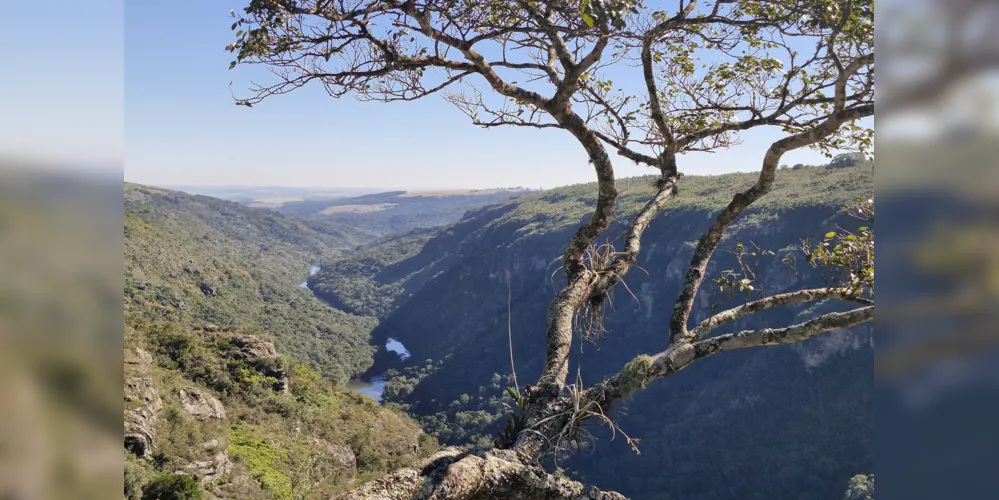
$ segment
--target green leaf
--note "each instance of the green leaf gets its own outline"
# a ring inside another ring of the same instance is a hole
[[[514,388],[507,387],[506,389],[511,398],[519,405],[520,403],[520,397],[518,393],[516,392]]]
[[[587,26],[591,28],[595,26],[595,21],[592,16],[591,16],[587,13],[582,13],[582,18],[584,22]]]
[[[836,236],[836,233],[834,232],[828,232],[827,234],[826,232],[825,238],[830,239],[828,238],[832,238]]]

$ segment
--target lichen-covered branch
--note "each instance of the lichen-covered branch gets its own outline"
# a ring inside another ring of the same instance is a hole
[[[716,313],[703,321],[691,332],[691,336],[695,339],[703,338],[714,329],[721,325],[737,321],[744,317],[777,307],[810,302],[827,299],[834,299],[871,305],[873,301],[857,296],[856,289],[844,288],[820,288],[816,289],[807,289],[775,295],[756,300],[728,310]]]
[[[874,306],[870,305],[845,312],[828,313],[804,322],[781,328],[750,330],[707,338],[694,342],[677,342],[665,351],[652,355],[640,355],[627,364],[618,374],[586,390],[587,398],[607,408],[612,402],[626,398],[654,381],[665,378],[689,366],[696,361],[724,351],[745,348],[795,343],[806,340],[824,332],[848,328],[874,319]]]
[[[756,183],[747,190],[737,193],[729,204],[724,208],[698,242],[696,246],[680,293],[674,306],[669,325],[669,334],[670,344],[679,340],[689,342],[692,338],[687,326],[697,293],[704,279],[707,266],[728,226],[749,206],[769,192],[776,176],[776,171],[781,158],[786,152],[815,144],[832,135],[845,123],[873,115],[875,105],[868,104],[860,106],[842,109],[829,115],[821,124],[774,142],[764,156],[762,168]]]

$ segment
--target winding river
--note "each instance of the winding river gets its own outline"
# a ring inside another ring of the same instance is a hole
[[[385,384],[386,380],[383,375],[375,375],[368,380],[356,379],[350,380],[347,385],[352,390],[357,393],[371,398],[380,404],[385,390]],[[388,338],[385,345],[386,350],[397,353],[401,359],[405,360],[411,355],[402,343],[397,340],[392,338]],[[319,271],[320,267],[316,265],[310,265],[308,273],[308,277],[312,277]],[[308,278],[300,284],[301,288],[309,288],[308,283]]]
[[[358,379],[354,379],[348,382],[348,387],[357,393],[371,398],[380,404],[385,390],[386,378],[382,375],[375,375],[368,380]],[[388,338],[385,346],[387,350],[397,353],[401,359],[405,360],[411,355],[402,343],[392,338]]]

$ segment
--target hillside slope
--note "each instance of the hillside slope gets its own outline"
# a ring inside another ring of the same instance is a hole
[[[871,424],[872,363],[871,326],[831,333],[800,345],[722,355],[642,392],[613,415],[627,435],[640,440],[638,456],[620,439],[612,441],[598,426],[590,430],[600,437],[595,446],[558,463],[581,480],[637,498],[838,498],[850,476],[874,469]],[[429,239],[420,251],[407,250],[408,258],[368,273],[370,280],[392,268],[408,268],[396,277],[413,297],[388,304],[391,311],[371,334],[376,341],[390,337],[401,340],[412,354],[404,368],[390,373],[386,397],[420,418],[426,428],[444,442],[489,445],[505,419],[505,388],[510,387],[507,333],[509,292],[514,355],[521,385],[534,380],[543,366],[545,310],[560,280],[559,259],[570,234],[592,208],[595,185],[579,185],[527,196],[467,215],[458,225]],[[639,265],[614,296],[614,306],[605,319],[608,332],[599,342],[576,345],[572,371],[591,384],[612,373],[639,352],[658,352],[664,345],[665,323],[697,237],[734,192],[755,181],[749,173],[712,177],[688,176],[681,186],[681,197],[647,230]],[[738,242],[755,243],[778,254],[760,261],[759,273],[767,294],[821,282],[802,262],[796,272],[780,261],[795,254],[801,239],[819,237],[835,223],[851,224],[839,211],[853,199],[873,193],[873,165],[864,164],[846,169],[810,168],[780,171],[774,191],[739,218],[709,269],[713,275],[736,264],[728,253]],[[652,188],[644,178],[620,182],[620,220],[637,210]],[[817,309],[786,308],[738,322],[731,329],[790,323],[814,313]],[[712,293],[704,292],[694,318],[705,316]],[[430,277],[417,283],[399,277],[415,273]],[[607,233],[615,235],[623,228],[620,224]]]
[[[266,210],[248,208],[232,202],[142,186],[125,185],[125,312],[186,324],[236,325],[248,330],[266,332],[281,351],[318,366],[325,375],[343,382],[364,370],[372,363],[368,335],[376,323],[370,319],[346,314],[326,306],[296,285],[305,279],[310,263],[329,258],[364,241],[369,236],[331,223],[299,220]]]
[[[124,429],[126,498],[137,499],[154,491],[199,490],[211,498],[326,498],[435,450],[437,445],[407,415],[381,407],[347,389],[343,382],[367,369],[373,363],[369,335],[377,320],[331,309],[299,286],[311,262],[331,257],[367,238],[333,224],[298,221],[284,215],[211,198],[137,185],[124,186],[125,319],[125,394]]]
[[[385,236],[421,228],[427,228],[452,224],[460,220],[467,211],[511,199],[530,191],[518,188],[517,189],[434,191],[396,191],[341,198],[317,198],[286,202],[280,205],[276,210],[303,218],[335,222]]]

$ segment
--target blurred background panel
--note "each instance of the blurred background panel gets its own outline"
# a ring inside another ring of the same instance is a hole
[[[87,2],[5,2],[4,11],[10,21],[0,33],[4,77],[0,94],[0,499],[121,498],[123,456],[121,451],[122,365],[122,204],[121,200],[123,133],[122,37],[123,1],[98,0]]]
[[[878,346],[875,374],[879,392],[876,433],[880,498],[995,498],[999,491],[999,477],[993,473],[999,461],[999,434],[993,429],[999,413],[999,308],[999,169],[999,15],[999,2],[992,0],[885,0],[878,3],[876,26],[879,68],[876,80],[877,188],[883,234],[877,260],[882,286],[876,331]]]

